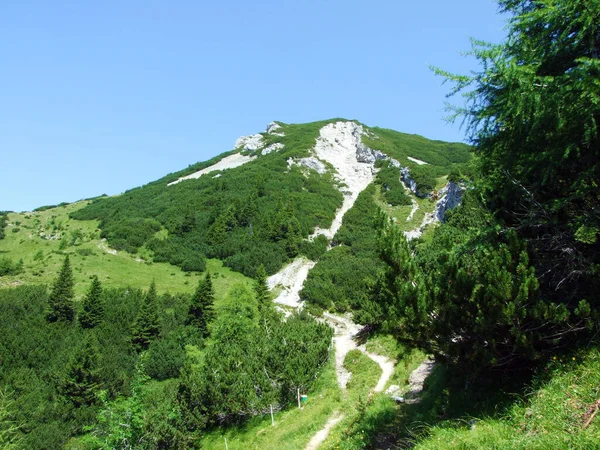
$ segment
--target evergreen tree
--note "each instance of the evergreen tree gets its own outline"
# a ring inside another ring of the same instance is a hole
[[[259,313],[263,314],[271,308],[271,298],[269,290],[267,283],[267,275],[265,270],[264,265],[261,264],[257,270],[255,279],[254,290],[258,306]]]
[[[214,299],[214,290],[210,273],[207,272],[206,276],[199,281],[197,288],[192,298],[192,301],[188,313],[188,324],[197,327],[200,331],[203,337],[205,337],[209,335],[208,325],[214,318],[215,314],[213,309]]]
[[[71,361],[68,368],[66,377],[63,383],[62,390],[63,395],[77,408],[84,406],[91,406],[97,402],[96,392],[99,386],[99,378],[97,370],[98,352],[96,345],[91,339],[87,339]]]
[[[103,318],[104,312],[104,307],[101,296],[102,296],[102,287],[98,277],[94,275],[92,279],[92,283],[83,303],[83,310],[79,318],[80,323],[83,328],[92,328],[100,324]]]
[[[75,317],[75,311],[73,302],[74,294],[74,281],[69,259],[69,256],[67,255],[57,278],[54,283],[49,299],[49,311],[47,315],[47,320],[51,322],[62,321],[73,321]]]
[[[588,340],[597,328],[600,309],[597,293],[600,286],[598,267],[600,251],[600,198],[598,187],[600,176],[600,91],[597,86],[600,73],[600,2],[593,0],[499,0],[500,9],[511,14],[508,38],[504,44],[494,45],[474,41],[472,53],[481,63],[483,70],[470,76],[454,75],[437,70],[456,85],[451,94],[461,92],[468,102],[456,110],[456,116],[464,116],[481,162],[482,180],[478,186],[480,193],[504,230],[516,230],[519,239],[525,242],[538,279],[539,289],[549,309],[562,311],[560,321],[548,313],[546,319],[531,324],[531,328],[543,334],[549,353]]]
[[[138,350],[146,350],[152,340],[154,340],[159,334],[160,330],[158,316],[158,303],[155,282],[153,281],[145,298],[140,312],[133,327],[133,331],[132,342]]]

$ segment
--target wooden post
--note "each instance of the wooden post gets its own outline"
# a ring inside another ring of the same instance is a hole
[[[301,408],[300,395],[300,390],[298,387],[297,392],[298,409],[299,408]]]
[[[227,440],[224,436],[225,445],[225,449],[228,450],[228,447]]]
[[[270,410],[272,422],[272,426],[274,426],[274,422],[273,409],[272,405],[270,405]]]

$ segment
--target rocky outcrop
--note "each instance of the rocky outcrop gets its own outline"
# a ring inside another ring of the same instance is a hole
[[[294,160],[290,158],[287,161],[289,167],[296,165],[315,171],[319,174],[323,174],[327,172],[327,168],[324,163],[315,157],[311,156],[311,157],[302,158],[298,160]]]
[[[282,129],[282,126],[275,122],[272,122],[267,125],[266,132],[268,134],[279,136],[284,136],[284,133],[281,131],[277,131]]]
[[[358,162],[373,164],[376,160],[385,159],[388,157],[379,150],[374,150],[368,147],[360,140],[357,143],[356,158]]]
[[[423,195],[423,194],[419,192],[417,184],[415,180],[410,176],[410,172],[408,167],[400,167],[400,178],[407,188],[417,196],[423,198],[427,196],[427,194]]]
[[[264,147],[264,137],[260,134],[255,134],[253,135],[243,136],[237,139],[234,145],[234,149],[240,149],[243,151],[256,151]]]
[[[444,223],[446,211],[453,209],[460,204],[465,190],[464,187],[450,181],[447,185],[438,192],[439,199],[436,204],[435,213],[434,213],[437,220]]]
[[[284,144],[279,142],[270,145],[264,148],[261,152],[262,156],[269,154],[269,153],[281,150],[284,148]]]

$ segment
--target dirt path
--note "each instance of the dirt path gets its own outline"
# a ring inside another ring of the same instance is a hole
[[[316,450],[324,442],[332,428],[340,422],[346,416],[342,413],[336,410],[328,420],[325,426],[313,436],[305,448],[305,450]]]
[[[418,403],[420,395],[423,390],[425,380],[431,373],[436,363],[431,359],[427,359],[418,366],[409,376],[409,384],[407,393],[405,395],[406,399],[406,403]]]
[[[351,375],[343,366],[344,360],[348,352],[352,350],[357,349],[367,356],[379,365],[382,371],[382,374],[377,384],[372,390],[373,394],[384,390],[385,386],[393,373],[395,362],[384,356],[373,353],[367,351],[364,345],[358,346],[353,338],[362,327],[354,322],[348,317],[325,312],[324,315],[324,321],[334,328],[334,338],[336,369],[338,381],[341,388],[345,390]]]

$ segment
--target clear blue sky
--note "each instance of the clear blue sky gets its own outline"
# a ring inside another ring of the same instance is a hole
[[[476,68],[474,61],[459,54],[469,49],[469,36],[494,42],[503,40],[505,17],[498,14],[493,0],[433,0],[420,2],[392,0],[291,0],[158,1],[147,0],[65,1],[4,1],[0,7],[0,210],[21,210],[103,194],[116,194],[231,149],[237,136],[259,132],[272,120],[295,123],[340,117],[442,140],[461,141],[464,137],[458,126],[443,122],[446,87],[428,68],[430,64],[461,73]]]

